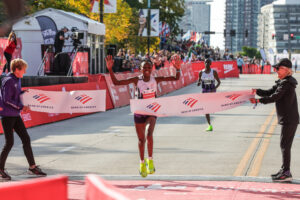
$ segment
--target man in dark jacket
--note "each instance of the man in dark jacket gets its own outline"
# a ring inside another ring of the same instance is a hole
[[[292,180],[292,175],[290,171],[290,167],[291,151],[292,144],[296,130],[299,123],[299,116],[298,109],[297,98],[295,90],[297,83],[296,79],[292,77],[292,64],[290,60],[286,58],[282,58],[279,63],[273,66],[276,70],[279,80],[276,81],[274,86],[270,90],[254,89],[252,91],[263,98],[257,99],[249,99],[253,103],[261,103],[266,104],[275,102],[278,120],[278,124],[282,125],[281,131],[281,135],[280,144],[282,155],[282,166],[278,173],[271,175],[273,180],[281,182],[290,181]]]
[[[55,48],[55,55],[61,52],[62,52],[62,51],[64,44],[64,40],[68,39],[66,38],[65,37],[65,33],[68,32],[68,28],[66,27],[64,27],[60,30],[62,31],[59,31],[56,33],[54,46]]]
[[[6,160],[14,142],[14,137],[13,132],[15,131],[21,139],[23,145],[23,149],[29,165],[28,173],[40,176],[47,176],[35,163],[31,145],[30,138],[27,131],[23,121],[20,115],[21,110],[25,111],[28,110],[28,107],[23,105],[20,96],[23,92],[21,89],[21,79],[26,72],[27,64],[24,60],[20,59],[16,59],[11,62],[11,69],[12,73],[10,73],[2,79],[0,105],[1,103],[0,111],[1,121],[4,132],[5,140],[5,144],[2,150],[0,157],[0,179],[5,180],[11,180],[10,176],[5,170],[5,166]]]

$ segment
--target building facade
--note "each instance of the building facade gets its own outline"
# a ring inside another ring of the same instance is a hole
[[[243,46],[248,46],[256,48],[257,46],[257,40],[258,20],[258,16],[261,6],[268,4],[273,2],[275,0],[226,0],[225,25],[225,30],[224,30],[226,34],[225,39],[225,48],[231,50],[232,52],[236,52],[241,51]],[[235,35],[231,35],[230,33],[232,30],[235,31]]]
[[[285,50],[292,53],[296,51],[300,51],[300,0],[285,0],[283,1],[277,1],[271,4],[265,6],[261,8],[261,13],[259,16],[258,39],[258,47],[263,48],[268,53],[272,53],[279,54],[284,52]],[[291,37],[291,33],[295,37],[293,38]]]
[[[202,33],[206,31],[210,31],[210,5],[206,3],[214,1],[212,0],[186,0],[185,2],[185,6],[186,8],[185,13],[180,23],[180,28],[183,29],[183,32],[187,32],[189,30]],[[204,40],[209,44],[210,43],[210,39],[209,35],[202,35],[204,36]]]

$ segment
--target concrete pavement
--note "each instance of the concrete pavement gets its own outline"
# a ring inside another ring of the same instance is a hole
[[[258,105],[256,109],[248,103],[240,107],[211,115],[214,131],[210,133],[204,131],[206,124],[205,116],[180,118],[178,117],[158,118],[154,134],[154,159],[156,167],[155,176],[175,175],[180,176],[223,177],[242,176],[267,177],[279,169],[281,162],[281,157],[279,145],[280,127],[275,124],[274,104],[266,105]],[[111,110],[104,113],[98,113],[28,129],[31,138],[36,161],[49,175],[60,174],[68,174],[73,179],[82,179],[85,174],[92,173],[114,178],[124,174],[128,177],[137,177],[139,160],[137,144],[137,139],[133,122],[133,117],[128,106],[122,108]],[[219,91],[234,91],[255,88],[270,88],[276,79],[276,75],[241,75],[241,79],[227,79],[223,80]],[[8,158],[6,167],[15,180],[24,177],[27,164],[20,141],[15,134],[15,144]],[[300,179],[300,168],[296,167],[300,164],[299,152],[300,154],[300,133],[298,129],[292,151],[292,172],[295,179]],[[169,96],[200,92],[200,88],[194,84],[169,94]],[[0,146],[3,147],[4,137],[0,135]],[[300,74],[296,74],[296,78],[300,79]]]

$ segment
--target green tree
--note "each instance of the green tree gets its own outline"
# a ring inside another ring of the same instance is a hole
[[[255,57],[254,56],[259,59],[260,57],[261,59],[260,53],[256,48],[244,46],[242,48],[242,52],[240,53],[244,56],[247,56],[251,58]]]
[[[30,14],[40,10],[42,10],[46,8],[54,8],[77,13],[80,13],[80,11],[77,6],[76,8],[74,5],[70,4],[69,0],[28,0],[26,4],[26,10],[27,14]],[[84,1],[81,0],[78,0],[77,3],[80,4]]]

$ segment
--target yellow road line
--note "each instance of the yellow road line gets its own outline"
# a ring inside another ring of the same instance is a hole
[[[249,174],[249,176],[258,176],[262,163],[264,156],[269,145],[270,139],[272,136],[277,125],[277,118],[274,118],[272,123],[268,131],[266,135],[265,133],[265,137],[263,140],[262,145],[261,145],[259,150],[256,155],[252,167],[251,165],[251,170]]]
[[[261,137],[264,133],[268,125],[271,121],[273,116],[275,113],[275,108],[274,108],[267,118],[264,123],[261,127],[259,132],[256,135],[251,144],[244,155],[234,173],[234,176],[240,176],[244,175],[242,174],[246,166],[249,161],[250,158],[257,146],[258,142],[259,142]]]

